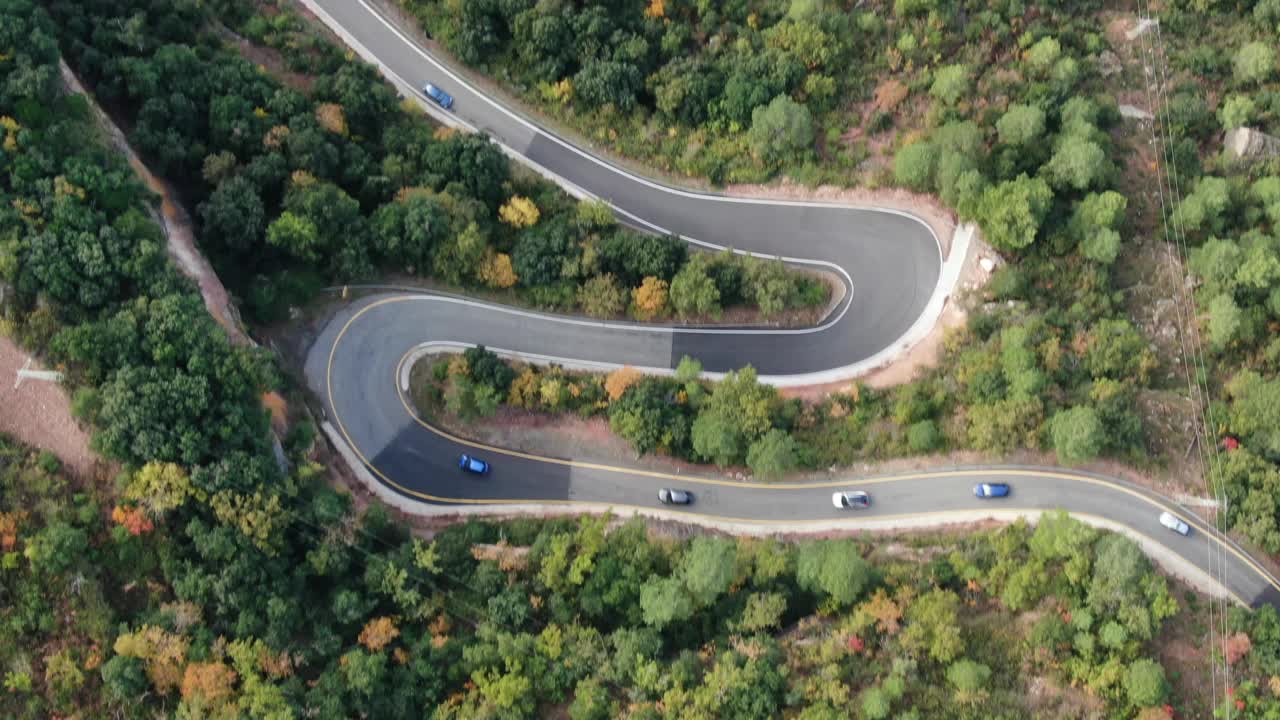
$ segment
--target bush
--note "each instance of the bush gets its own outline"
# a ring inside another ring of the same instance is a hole
[[[1051,421],[1051,434],[1059,462],[1068,465],[1074,465],[1091,460],[1099,454],[1105,443],[1104,428],[1094,409],[1086,405],[1058,412]]]
[[[1233,68],[1235,79],[1239,82],[1245,84],[1256,84],[1268,81],[1275,71],[1276,60],[1274,47],[1263,42],[1251,42],[1242,46],[1233,57]]]
[[[613,274],[607,273],[601,275],[596,275],[587,281],[579,288],[577,298],[579,304],[587,315],[598,318],[612,318],[623,314],[627,306],[627,293],[619,284]]]
[[[770,164],[786,161],[794,162],[811,149],[815,141],[814,124],[808,109],[785,95],[778,95],[767,106],[754,109],[748,139],[757,157]]]
[[[942,435],[934,421],[926,419],[913,424],[908,428],[907,435],[908,445],[913,452],[920,453],[927,453],[938,449],[942,441]]]

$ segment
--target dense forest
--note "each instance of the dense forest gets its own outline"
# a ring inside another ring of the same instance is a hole
[[[56,459],[0,438],[0,711],[12,717],[350,718],[701,717],[1063,717],[1090,711],[1121,717],[1206,716],[1212,699],[1253,718],[1280,714],[1280,619],[1272,608],[1207,620],[1194,593],[1174,593],[1132,542],[1054,514],[1040,523],[933,536],[802,541],[671,536],[610,518],[464,523],[416,537],[376,505],[365,508],[323,482],[310,423],[295,420],[283,438],[284,464],[273,458],[263,393],[288,385],[272,356],[232,345],[167,258],[148,194],[97,130],[83,101],[62,91],[58,48],[129,127],[131,141],[198,206],[203,244],[260,318],[319,283],[392,265],[459,269],[462,281],[483,281],[459,256],[515,260],[530,241],[527,259],[597,249],[600,264],[649,261],[686,252],[676,243],[583,223],[603,214],[517,175],[482,139],[437,131],[404,111],[369,69],[315,45],[302,54],[318,79],[305,91],[288,87],[225,47],[207,12],[264,29],[245,4],[130,0],[0,0],[0,331],[67,370],[77,415],[93,426],[95,449],[121,465],[115,479],[67,478]],[[948,350],[949,368],[871,401],[834,397],[823,412],[846,415],[829,441],[805,440],[804,421],[745,372],[716,388],[633,380],[617,398],[646,415],[645,397],[706,393],[702,456],[740,462],[760,438],[792,427],[798,443],[858,454],[932,421],[941,445],[1007,447],[1051,441],[1060,451],[1140,448],[1131,402],[1154,370],[1146,341],[1124,317],[1110,272],[1124,219],[1107,178],[1051,159],[1013,176],[1001,174],[985,120],[944,123],[919,141],[981,154],[978,169],[900,162],[903,180],[955,192],[1014,212],[987,222],[992,241],[1017,258],[989,291],[1008,309],[977,313]],[[1190,230],[1217,370],[1231,377],[1219,415],[1244,448],[1227,456],[1224,479],[1247,507],[1233,522],[1259,543],[1280,543],[1274,520],[1276,387],[1270,320],[1276,168],[1209,163],[1190,152],[1186,200],[1177,215]],[[1052,105],[1053,143],[1106,148],[1107,104],[1088,101]],[[1256,49],[1232,59],[1194,58],[1258,99],[1275,76],[1249,72]],[[1205,693],[1206,635],[1224,624],[1232,693]],[[732,400],[756,413],[761,437],[715,437]],[[527,289],[534,302],[567,304],[583,274],[560,275]],[[496,388],[505,366],[475,352],[458,378]],[[408,240],[394,230],[411,210],[448,226],[438,237]],[[1205,664],[1186,664],[1162,651],[1179,631]],[[1258,255],[1257,274],[1232,271],[1232,253]],[[1206,107],[1180,101],[1206,138]],[[1278,13],[1254,12],[1248,33],[1276,24]],[[1259,99],[1245,116],[1263,122],[1275,114]],[[481,253],[462,242],[474,223],[482,235]],[[1231,333],[1213,329],[1234,314]]]
[[[302,52],[307,58],[307,93],[283,82],[229,49],[200,3],[51,2],[69,59],[100,100],[119,112],[130,128],[129,138],[155,172],[175,183],[200,217],[202,246],[255,320],[280,319],[290,305],[307,302],[321,285],[355,283],[392,275],[424,276],[447,287],[487,288],[503,299],[605,317],[716,317],[724,306],[749,305],[767,317],[791,307],[824,305],[827,285],[785,269],[781,263],[723,255],[691,262],[684,242],[619,228],[606,205],[574,201],[555,186],[530,173],[513,173],[509,160],[485,137],[438,128],[410,109],[369,65],[348,61],[333,44],[312,42]]]

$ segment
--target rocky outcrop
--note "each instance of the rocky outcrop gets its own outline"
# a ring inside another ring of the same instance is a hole
[[[1280,157],[1280,138],[1275,137],[1247,127],[1241,127],[1227,132],[1224,141],[1225,148],[1230,155],[1235,158],[1252,159],[1263,159],[1275,157]]]

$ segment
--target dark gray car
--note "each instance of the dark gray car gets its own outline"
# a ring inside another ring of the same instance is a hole
[[[662,488],[658,493],[659,500],[664,504],[685,505],[690,504],[693,500],[692,494],[686,491],[681,490]]]

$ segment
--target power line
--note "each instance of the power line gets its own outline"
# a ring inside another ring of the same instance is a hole
[[[1221,478],[1221,462],[1216,444],[1211,441],[1215,437],[1205,358],[1195,322],[1194,301],[1184,280],[1190,262],[1185,230],[1175,204],[1181,202],[1181,189],[1177,174],[1168,101],[1163,85],[1167,82],[1163,60],[1164,55],[1159,22],[1155,21],[1155,39],[1147,39],[1148,32],[1142,32],[1144,86],[1150,107],[1156,112],[1151,125],[1152,144],[1159,153],[1156,165],[1157,189],[1160,201],[1161,219],[1167,245],[1178,253],[1177,278],[1179,286],[1174,301],[1180,324],[1179,341],[1184,356],[1182,364],[1197,424],[1199,458],[1204,472],[1215,471]],[[1210,644],[1216,653],[1220,641],[1224,646],[1223,688],[1230,688],[1230,667],[1225,663],[1226,601],[1222,599],[1220,608],[1216,609],[1213,595],[1209,599],[1209,622]],[[1213,547],[1212,539],[1206,534],[1206,552],[1210,570],[1221,586],[1224,576],[1222,549]],[[1206,474],[1204,481],[1206,491],[1213,495],[1218,504],[1213,523],[1216,530],[1223,531],[1226,500],[1221,488],[1210,482]],[[1214,708],[1219,707],[1218,672],[1211,658],[1210,671]],[[1152,22],[1146,0],[1139,0],[1140,22]]]

